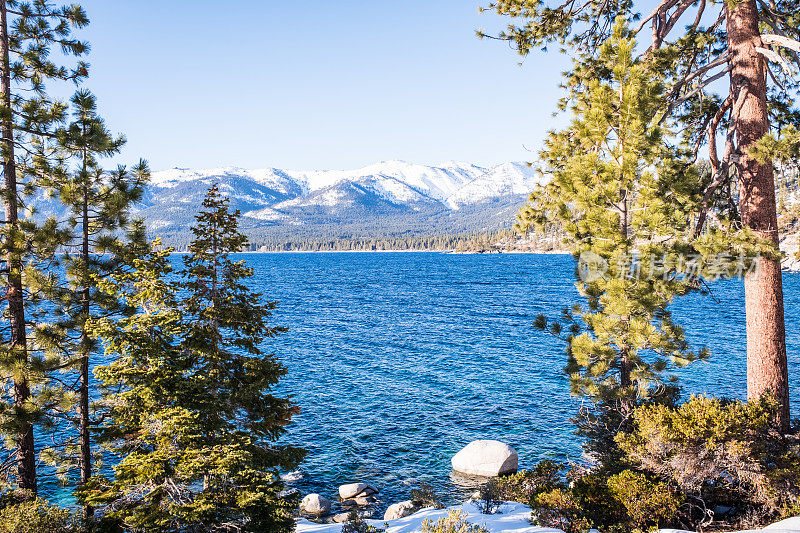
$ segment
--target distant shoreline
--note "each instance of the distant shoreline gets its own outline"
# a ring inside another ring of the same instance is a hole
[[[245,254],[300,254],[311,253],[315,254],[350,253],[434,253],[454,255],[509,255],[514,254],[519,255],[523,254],[542,255],[568,255],[572,253],[568,251],[525,251],[521,250],[503,251],[485,251],[487,252],[469,251],[437,250],[270,250],[268,251],[253,251],[239,252]],[[186,253],[184,252],[175,252],[178,253]]]

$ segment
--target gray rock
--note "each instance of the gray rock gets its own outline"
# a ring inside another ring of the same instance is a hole
[[[370,505],[378,501],[371,495],[359,495],[355,500],[356,505],[362,507]]]
[[[379,492],[375,487],[364,483],[353,483],[349,484],[346,484],[339,487],[339,495],[342,500],[350,499],[362,496],[367,496],[375,494]]]
[[[404,501],[393,504],[388,507],[384,515],[384,520],[393,520],[405,517],[410,515],[417,511],[418,507],[410,500]]]
[[[470,443],[456,454],[451,460],[452,469],[463,474],[485,477],[492,477],[516,472],[518,467],[518,454],[513,448],[504,443],[494,440],[478,440]]]
[[[329,514],[331,509],[331,502],[325,497],[315,493],[311,493],[304,497],[300,505],[300,510],[308,514],[316,516],[323,516]]]
[[[351,513],[338,513],[332,517],[332,522],[335,523],[343,523],[348,521],[350,514]]]

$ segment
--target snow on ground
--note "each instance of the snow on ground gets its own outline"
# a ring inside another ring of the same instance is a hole
[[[478,508],[471,501],[459,506],[439,510],[431,508],[423,509],[407,517],[389,521],[379,520],[364,520],[368,523],[380,528],[386,527],[386,533],[419,533],[423,520],[428,519],[434,522],[446,516],[449,510],[460,509],[468,515],[467,520],[472,523],[486,527],[491,533],[564,533],[560,530],[535,526],[530,523],[531,509],[527,506],[517,503],[508,502],[501,506],[498,513],[490,515],[481,514]],[[770,525],[761,530],[748,530],[735,533],[765,532],[772,533],[800,533],[800,517],[794,517]],[[297,522],[296,533],[341,533],[342,524],[317,524],[304,519]],[[687,531],[671,529],[661,529],[658,533],[693,533]]]
[[[764,530],[774,533],[781,531],[800,531],[800,516],[788,518],[770,525],[764,528]]]
[[[468,502],[462,505],[450,509],[460,509],[469,515],[467,520],[472,523],[485,526],[492,533],[563,533],[559,530],[535,526],[530,523],[531,509],[527,506],[516,503],[506,503],[500,508],[498,513],[490,515],[481,514],[473,502]],[[423,520],[428,519],[434,522],[446,516],[449,510],[443,509],[439,510],[431,508],[426,508],[408,517],[388,521],[388,527],[385,533],[416,533],[420,531]],[[296,533],[340,533],[342,524],[318,524],[305,520],[300,520],[297,524]],[[365,521],[379,528],[384,528],[384,520],[367,520]]]

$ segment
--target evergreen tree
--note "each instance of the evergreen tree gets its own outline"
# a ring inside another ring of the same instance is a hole
[[[651,26],[651,43],[642,56],[655,63],[654,69],[667,77],[668,86],[660,109],[667,118],[676,117],[680,121],[686,143],[696,155],[705,144],[713,170],[712,179],[708,180],[696,226],[697,234],[710,223],[707,214],[718,208],[714,200],[721,198],[726,206],[735,205],[740,226],[759,235],[772,251],[745,280],[745,303],[747,314],[748,398],[757,398],[766,393],[776,396],[782,406],[777,423],[784,431],[789,425],[789,395],[785,337],[782,281],[779,258],[775,190],[772,160],[754,157],[758,142],[787,124],[800,121],[794,100],[800,83],[788,64],[800,65],[800,14],[796,0],[707,2],[703,0],[662,0],[643,18],[632,0],[595,0],[550,4],[539,0],[499,0],[488,5],[490,9],[515,21],[495,38],[510,41],[522,55],[555,42],[565,49],[594,53],[610,34],[616,17],[620,14],[630,21],[641,19],[634,33]],[[583,81],[588,84],[596,72],[590,68],[583,71]],[[719,137],[724,137],[724,153],[718,153]],[[714,85],[726,76],[728,83]]]
[[[6,280],[4,316],[9,322],[3,330],[0,370],[4,382],[0,421],[0,429],[8,438],[16,458],[15,482],[17,487],[33,495],[37,490],[34,423],[41,421],[46,413],[46,405],[52,400],[46,390],[48,371],[60,363],[47,360],[31,342],[30,328],[35,311],[28,309],[41,295],[41,284],[50,284],[52,279],[38,269],[37,260],[50,261],[56,249],[68,236],[60,231],[52,219],[40,226],[18,213],[24,205],[24,196],[33,192],[36,178],[47,166],[48,153],[43,147],[43,140],[53,137],[55,128],[64,118],[65,106],[47,97],[45,83],[54,80],[77,82],[87,75],[85,64],[79,61],[73,69],[57,65],[50,57],[52,47],[57,46],[65,56],[79,56],[87,52],[87,45],[70,37],[72,30],[88,24],[85,14],[79,6],[56,7],[43,0],[28,2],[0,0],[0,126],[4,182],[3,195],[5,214],[0,247]]]
[[[572,99],[573,121],[567,130],[551,133],[540,155],[544,173],[552,176],[550,183],[534,192],[520,215],[520,230],[559,222],[566,233],[566,243],[579,261],[577,288],[588,304],[564,311],[563,321],[551,323],[542,315],[536,325],[568,340],[568,372],[574,394],[592,399],[598,410],[586,413],[581,428],[590,438],[589,451],[600,455],[606,466],[616,447],[612,436],[627,426],[634,407],[663,393],[670,381],[665,372],[706,356],[705,350],[695,353],[689,347],[681,327],[674,323],[668,308],[674,298],[698,288],[699,278],[682,271],[682,259],[693,253],[693,219],[703,195],[697,172],[680,151],[665,143],[668,133],[653,114],[663,99],[663,88],[647,65],[634,60],[635,42],[620,16],[611,37],[600,48],[597,56],[588,59],[603,76],[585,83],[586,89]],[[584,69],[585,59],[576,61],[575,70]]]
[[[70,211],[69,227],[73,237],[64,247],[66,251],[61,262],[65,267],[67,283],[56,290],[55,301],[65,317],[53,330],[56,337],[51,344],[68,352],[75,363],[78,373],[76,425],[78,429],[77,446],[71,444],[65,451],[54,456],[64,475],[77,466],[81,483],[89,482],[92,468],[89,367],[91,354],[97,350],[96,342],[88,334],[86,323],[89,318],[116,314],[127,311],[117,299],[97,289],[95,280],[103,278],[125,265],[124,257],[147,250],[143,225],[130,221],[129,212],[132,204],[140,199],[149,174],[146,163],[142,161],[131,170],[121,167],[108,173],[101,167],[101,159],[118,153],[125,142],[125,138],[112,136],[97,113],[95,96],[82,89],[71,98],[74,121],[58,133],[58,141],[66,167],[72,160],[77,163],[71,172],[50,172],[39,181],[41,186],[58,192],[59,198]],[[87,515],[92,508],[86,507]]]
[[[214,530],[238,528],[250,531],[292,531],[294,499],[280,496],[283,485],[277,471],[295,468],[305,453],[301,449],[275,444],[297,409],[290,401],[269,393],[286,370],[274,357],[261,352],[262,341],[283,331],[266,323],[276,303],[261,303],[261,295],[250,290],[244,283],[254,273],[240,261],[232,261],[228,255],[242,250],[248,241],[237,229],[238,212],[231,213],[215,185],[209,192],[192,230],[195,237],[184,260],[181,283],[165,281],[171,271],[166,252],[154,252],[149,259],[136,261],[137,274],[117,273],[101,285],[143,311],[118,321],[109,318],[93,322],[96,334],[118,360],[98,370],[98,375],[108,387],[122,389],[106,397],[110,418],[99,437],[124,456],[112,483],[99,479],[82,493],[88,503],[111,503],[109,515],[122,521],[125,526],[153,530]]]

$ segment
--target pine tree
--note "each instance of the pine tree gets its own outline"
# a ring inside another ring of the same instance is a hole
[[[69,226],[73,239],[64,245],[66,251],[61,260],[66,273],[66,284],[56,289],[54,301],[64,317],[52,330],[56,337],[51,344],[70,353],[78,372],[76,425],[78,429],[77,446],[69,445],[64,453],[55,453],[52,460],[57,461],[64,476],[77,466],[80,483],[88,482],[92,474],[92,466],[89,371],[91,354],[97,350],[96,342],[88,334],[85,323],[92,317],[107,316],[127,311],[117,299],[97,290],[96,281],[125,266],[125,258],[147,249],[144,229],[140,222],[131,221],[129,214],[132,204],[141,198],[149,173],[146,163],[142,161],[130,170],[122,166],[111,172],[104,171],[100,159],[118,154],[125,142],[124,137],[113,137],[97,113],[96,99],[89,91],[79,90],[71,99],[74,121],[58,132],[57,138],[65,168],[74,160],[72,172],[48,172],[40,181],[41,187],[57,192],[61,202],[70,212]],[[86,513],[91,515],[91,507],[86,507]]]
[[[654,115],[663,97],[663,87],[647,65],[634,60],[635,42],[621,16],[611,37],[600,47],[598,55],[576,60],[575,71],[581,71],[587,63],[604,75],[585,83],[585,89],[572,100],[573,121],[567,130],[551,133],[540,156],[544,173],[553,177],[549,184],[535,191],[520,215],[519,230],[557,222],[566,232],[565,242],[578,260],[578,290],[588,304],[565,310],[561,321],[551,322],[541,315],[535,325],[567,340],[568,350],[567,368],[574,395],[591,398],[597,410],[583,413],[591,422],[580,427],[590,438],[590,452],[613,458],[615,432],[626,429],[633,408],[663,393],[671,381],[666,372],[707,356],[705,349],[693,352],[685,339],[683,329],[673,321],[668,307],[675,298],[699,288],[699,278],[682,272],[682,259],[692,254],[694,214],[702,199],[699,175],[682,153],[665,142],[669,134]]]
[[[800,116],[790,95],[798,90],[800,80],[793,76],[789,63],[800,66],[800,11],[795,0],[709,2],[693,0],[662,0],[644,18],[636,11],[638,6],[630,1],[591,0],[584,3],[564,2],[551,6],[544,2],[527,0],[497,0],[487,8],[515,20],[506,30],[494,38],[510,41],[522,55],[554,43],[565,49],[594,53],[610,34],[616,17],[620,14],[630,21],[641,19],[634,33],[638,33],[651,25],[651,43],[642,56],[655,64],[654,69],[667,77],[668,84],[661,110],[667,118],[676,117],[680,121],[685,139],[697,157],[702,146],[707,146],[714,177],[708,180],[695,231],[699,234],[709,223],[707,214],[718,208],[714,200],[722,198],[724,205],[735,205],[740,228],[756,233],[773,250],[745,280],[745,303],[747,318],[748,398],[757,398],[766,393],[776,396],[782,406],[777,423],[784,431],[789,425],[789,393],[785,338],[782,279],[779,259],[775,189],[772,160],[758,160],[753,153],[759,141],[788,123],[798,123]],[[724,153],[718,153],[719,137],[724,137]],[[587,84],[595,71],[584,72]],[[727,76],[729,84],[714,84]]]
[[[232,468],[217,457],[211,461],[215,474],[205,474],[205,488],[195,504],[196,515],[201,522],[212,520],[238,520],[237,516],[247,516],[252,530],[282,530],[290,526],[286,515],[287,505],[278,495],[281,485],[275,469],[293,469],[305,454],[302,450],[288,446],[274,446],[269,444],[285,432],[285,427],[298,409],[288,400],[268,393],[287,371],[273,356],[264,354],[260,347],[264,340],[286,330],[267,323],[277,302],[262,302],[262,295],[249,289],[245,283],[254,273],[243,261],[232,261],[230,254],[244,251],[249,241],[238,229],[239,212],[229,212],[229,199],[223,198],[216,183],[209,190],[191,231],[194,236],[184,260],[182,290],[186,295],[182,303],[190,327],[181,347],[193,355],[193,365],[198,387],[204,394],[196,395],[192,410],[200,414],[206,438],[202,445],[209,450],[230,446],[233,453],[240,455],[242,464]]]
[[[64,55],[80,56],[88,50],[85,44],[70,37],[72,30],[88,24],[85,14],[79,6],[55,7],[43,0],[28,2],[0,0],[0,131],[2,135],[3,201],[5,209],[2,244],[0,248],[6,277],[5,316],[9,321],[4,333],[0,364],[4,379],[12,383],[3,389],[10,398],[3,398],[1,430],[14,442],[17,468],[15,476],[17,488],[34,495],[37,490],[34,424],[45,416],[47,368],[53,366],[35,351],[28,331],[33,313],[25,309],[39,297],[38,283],[49,283],[48,276],[37,272],[37,259],[48,260],[66,237],[51,220],[40,226],[20,215],[25,195],[33,192],[35,178],[47,164],[47,153],[42,147],[42,139],[52,138],[55,128],[64,118],[65,106],[48,98],[44,83],[54,80],[77,82],[87,75],[85,64],[79,61],[73,69],[57,65],[50,58],[51,47],[58,46]]]
[[[280,495],[283,486],[277,471],[295,468],[305,453],[298,448],[275,444],[297,409],[289,400],[273,396],[270,391],[287,370],[273,357],[260,351],[262,342],[283,330],[266,324],[276,303],[261,303],[261,295],[250,290],[244,282],[254,274],[242,261],[234,261],[228,256],[245,248],[248,240],[237,230],[239,212],[231,213],[215,185],[209,192],[192,230],[195,237],[185,258],[180,282],[167,281],[172,272],[166,251],[154,252],[148,259],[135,261],[135,273],[118,273],[99,283],[113,295],[142,310],[129,318],[92,321],[95,334],[118,360],[96,372],[111,392],[106,398],[110,418],[99,438],[125,458],[116,468],[113,483],[97,478],[82,491],[84,502],[110,505],[108,515],[121,521],[125,527],[153,530],[215,530],[233,527],[250,531],[291,531],[294,500]]]

